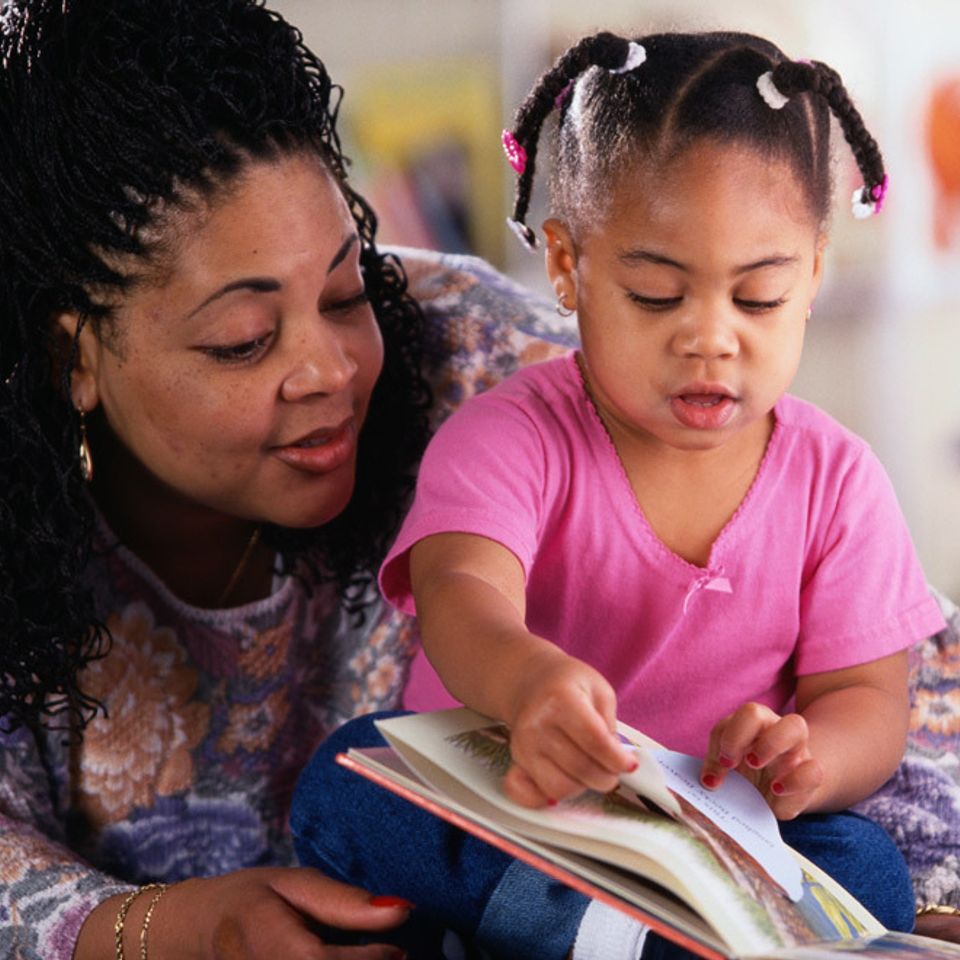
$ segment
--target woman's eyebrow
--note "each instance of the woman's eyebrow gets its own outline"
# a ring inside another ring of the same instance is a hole
[[[327,270],[328,276],[339,264],[343,262],[353,245],[359,241],[359,237],[357,233],[353,233],[345,239],[341,246],[332,258]]]
[[[686,272],[690,271],[688,266],[667,256],[652,251],[640,249],[618,251],[617,257],[625,266],[635,266],[646,263],[671,267]],[[770,267],[790,266],[799,262],[800,258],[796,255],[776,254],[745,264],[733,268],[732,273],[738,276],[759,269]]]
[[[279,280],[269,277],[248,277],[232,281],[217,290],[205,299],[185,316],[183,320],[189,320],[211,303],[231,292],[238,290],[248,290],[258,293],[265,293],[274,292],[282,288]],[[343,242],[331,259],[327,269],[327,276],[331,273],[344,261],[354,244],[360,240],[356,233],[352,233]]]
[[[280,289],[281,285],[279,281],[273,278],[263,277],[250,277],[232,281],[220,288],[209,296],[185,316],[183,320],[189,320],[211,303],[231,292],[242,289],[250,290],[259,293],[275,292]]]

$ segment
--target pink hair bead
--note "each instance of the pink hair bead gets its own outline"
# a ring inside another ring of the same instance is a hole
[[[501,140],[505,154],[510,165],[517,174],[522,175],[526,167],[527,159],[526,151],[518,141],[512,132],[508,130],[503,130]]]

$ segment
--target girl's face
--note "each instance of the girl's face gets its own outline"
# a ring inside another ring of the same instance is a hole
[[[177,226],[178,248],[162,279],[131,291],[117,311],[115,335],[100,341],[87,325],[81,335],[81,356],[73,381],[73,400],[88,411],[101,404],[110,431],[93,444],[94,462],[138,464],[132,476],[107,476],[111,493],[138,481],[139,466],[146,468],[145,480],[184,505],[205,507],[220,514],[299,528],[323,524],[342,510],[353,490],[357,440],[382,363],[382,343],[359,268],[359,242],[354,221],[334,181],[315,157],[296,155],[269,162],[255,162],[210,209],[186,215]],[[110,456],[115,444],[122,454]]]
[[[616,185],[603,223],[584,225],[575,235],[560,221],[547,221],[547,268],[558,294],[565,293],[567,306],[576,305],[582,341],[582,355],[593,398],[615,439],[687,450],[716,449],[747,429],[763,444],[769,433],[771,410],[792,381],[800,359],[806,318],[820,282],[823,243],[790,168],[737,146],[698,143],[684,152],[665,169],[633,171]]]

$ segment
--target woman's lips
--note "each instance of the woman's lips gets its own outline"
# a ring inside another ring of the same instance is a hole
[[[674,416],[684,426],[698,430],[711,430],[718,429],[726,425],[734,414],[737,401],[731,394],[724,390],[703,389],[698,387],[682,391],[671,397],[670,404]]]
[[[292,467],[309,473],[322,474],[329,473],[352,461],[356,451],[357,431],[355,419],[351,417],[334,428],[317,430],[290,444],[272,448],[272,452],[279,460]]]

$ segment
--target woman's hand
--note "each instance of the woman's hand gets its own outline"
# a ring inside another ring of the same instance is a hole
[[[524,806],[535,807],[552,804],[587,788],[603,792],[616,788],[620,773],[635,769],[637,762],[631,751],[616,739],[616,696],[610,684],[593,668],[551,647],[530,668],[527,679],[518,686],[514,709],[510,718],[513,765],[506,776],[504,786],[509,797]]]
[[[708,752],[701,775],[701,781],[709,790],[719,787],[728,772],[735,769],[753,782],[762,793],[778,819],[789,820],[800,814],[812,803],[824,777],[822,766],[813,756],[810,749],[808,724],[802,715],[794,713],[781,716],[766,706],[751,702],[744,705],[717,723],[711,732]]]
[[[370,932],[387,930],[404,922],[411,906],[393,898],[372,898],[365,891],[340,883],[311,868],[254,868],[206,879],[193,879],[171,885],[158,902],[149,927],[148,943],[150,960],[317,960],[397,960],[404,955],[401,949],[388,945],[342,946],[325,943],[321,927]],[[115,954],[113,925],[123,896],[108,899],[91,913],[81,932],[73,960],[98,960]],[[139,957],[139,934],[152,893],[146,890],[131,906],[124,927],[126,957]]]

